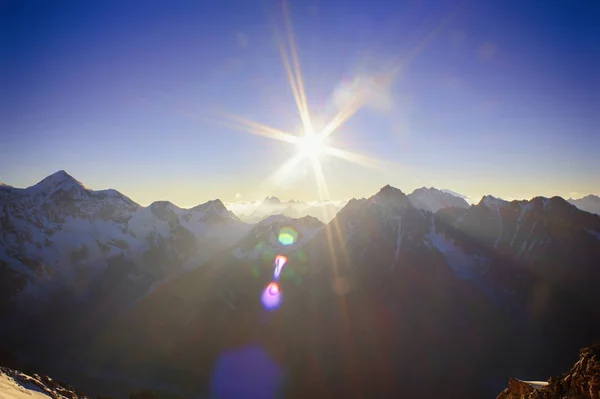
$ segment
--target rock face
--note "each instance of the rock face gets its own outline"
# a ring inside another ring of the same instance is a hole
[[[591,347],[585,348],[580,351],[580,358],[570,371],[559,377],[550,378],[547,384],[543,386],[533,383],[512,378],[509,379],[509,387],[500,394],[496,399],[596,399],[600,399],[600,343]]]

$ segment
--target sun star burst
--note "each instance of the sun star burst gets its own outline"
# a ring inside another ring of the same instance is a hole
[[[305,134],[304,136],[300,137],[296,145],[298,147],[298,151],[303,157],[312,159],[315,158],[319,159],[319,156],[327,150],[327,145],[325,142],[325,138],[323,135],[309,134]]]
[[[380,160],[344,149],[334,147],[328,144],[328,138],[361,109],[370,99],[369,90],[360,90],[328,121],[323,126],[321,130],[315,131],[306,98],[303,79],[296,49],[290,15],[285,0],[282,4],[288,42],[287,47],[281,35],[276,31],[276,37],[278,41],[282,60],[302,125],[302,130],[300,134],[295,134],[278,129],[238,116],[227,113],[222,114],[223,118],[217,122],[241,131],[284,142],[294,145],[297,149],[297,154],[286,161],[270,176],[269,180],[279,183],[284,179],[289,177],[290,173],[304,160],[308,160],[313,170],[321,199],[329,196],[321,162],[322,156],[330,156],[362,166],[383,170],[399,166],[394,163]],[[393,62],[390,68],[386,68],[380,75],[374,77],[374,81],[381,85],[389,85],[403,65],[408,59]],[[417,47],[417,51],[431,38],[427,37]],[[412,58],[413,54],[406,58]]]

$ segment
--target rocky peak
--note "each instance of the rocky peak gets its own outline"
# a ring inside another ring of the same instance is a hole
[[[549,199],[549,200],[552,207],[560,209],[565,209],[572,210],[577,209],[575,205],[571,204],[563,198],[559,196],[554,196]]]
[[[481,206],[485,206],[493,210],[496,210],[500,208],[509,204],[509,202],[500,198],[495,197],[491,195],[486,195],[484,196],[483,196],[478,205]]]
[[[401,190],[391,186],[392,185],[387,185],[383,187],[372,197],[375,201],[394,202],[408,202],[408,197]]]
[[[392,186],[388,184],[380,189],[376,196],[394,196],[401,197],[406,195],[399,189]]]
[[[374,204],[383,209],[383,208],[391,210],[392,209],[403,209],[409,207],[413,207],[412,204],[407,195],[404,194],[401,190],[396,188],[389,185],[386,185],[375,195],[369,199],[370,204]]]
[[[269,197],[268,196],[263,200],[263,204],[277,205],[282,203],[282,201],[278,198],[273,196]]]
[[[287,222],[291,220],[291,218],[287,217],[282,213],[280,214],[273,214],[266,217],[261,220],[257,225],[265,226],[270,225],[276,223],[283,223]]]
[[[309,227],[320,227],[324,226],[324,223],[315,217],[308,215],[303,217],[296,219],[299,224]]]

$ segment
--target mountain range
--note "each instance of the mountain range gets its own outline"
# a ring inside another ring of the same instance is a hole
[[[559,196],[511,202],[487,195],[471,206],[462,198],[434,188],[421,188],[408,195],[388,185],[369,198],[351,199],[326,223],[311,215],[270,215],[256,223],[243,222],[218,199],[187,210],[161,200],[143,208],[115,190],[92,191],[62,170],[25,190],[0,185],[0,346],[23,363],[35,363],[61,376],[83,381],[83,391],[112,396],[111,386],[124,385],[157,389],[184,397],[231,397],[232,381],[246,392],[276,392],[288,397],[492,397],[502,390],[509,375],[538,379],[557,374],[570,365],[578,348],[600,341],[600,267],[600,216],[581,210]],[[280,253],[288,258],[279,281],[284,298],[280,308],[269,313],[260,303],[261,292],[273,277],[273,260]],[[280,204],[278,199],[268,198],[263,203]]]
[[[250,223],[256,223],[269,216],[281,214],[293,218],[297,218],[305,216],[310,216],[318,219],[326,223],[330,221],[340,209],[344,206],[347,201],[328,201],[308,202],[292,200],[288,201],[283,201],[276,197],[266,197],[263,201],[250,203],[232,203],[226,205],[240,217],[244,221]]]
[[[243,220],[250,223],[255,223],[270,215],[282,214],[288,217],[295,218],[306,216],[312,216],[326,223],[330,222],[337,213],[340,210],[346,205],[347,201],[330,201],[306,202],[293,200],[287,201],[283,201],[276,197],[266,197],[262,202],[252,203],[228,204],[230,209],[235,209],[239,217]],[[454,206],[464,208],[468,208],[469,206],[464,197],[449,190],[439,190],[433,187],[429,188],[423,187],[413,191],[409,196],[414,205],[420,209],[426,210],[434,212],[444,207]]]

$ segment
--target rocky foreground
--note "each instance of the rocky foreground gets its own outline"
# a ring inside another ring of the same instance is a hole
[[[496,399],[600,399],[600,343],[595,345],[580,350],[580,358],[571,370],[558,377],[551,378],[546,382],[523,381],[513,378],[509,378],[509,386]],[[6,394],[10,398],[42,398],[49,397],[53,399],[88,399],[83,393],[75,389],[66,383],[54,380],[46,376],[35,374],[30,375],[5,367],[0,367],[0,398],[4,398]],[[149,391],[131,394],[130,399],[154,398],[159,397]]]
[[[596,345],[580,350],[580,359],[572,368],[569,372],[564,373],[562,376],[550,378],[547,383],[543,383],[517,380],[512,377],[509,381],[509,387],[500,394],[496,399],[596,399],[600,399],[600,343]]]
[[[0,367],[0,399],[89,399],[91,398],[65,382],[59,381],[44,375],[36,374],[29,375],[25,373],[5,367]],[[141,391],[129,394],[129,399],[157,399],[165,397],[151,391]],[[96,399],[113,399],[106,397],[99,397]]]
[[[0,399],[5,397],[12,398],[30,397],[37,398],[44,398],[49,397],[53,399],[86,399],[86,396],[66,383],[54,380],[49,377],[36,374],[30,375],[4,367],[0,367]]]

